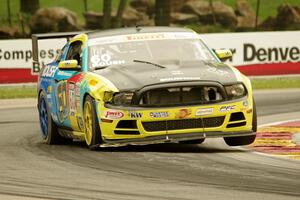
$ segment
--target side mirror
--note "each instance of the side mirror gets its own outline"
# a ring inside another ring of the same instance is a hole
[[[215,50],[215,52],[218,58],[223,62],[227,60],[228,59],[232,58],[232,54],[231,50],[223,49],[217,49],[219,50]]]
[[[61,69],[76,69],[80,68],[78,66],[78,61],[76,60],[67,60],[63,61],[60,61],[58,65],[58,68]]]

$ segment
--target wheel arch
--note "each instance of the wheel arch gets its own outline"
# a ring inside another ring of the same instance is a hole
[[[39,105],[41,94],[44,93],[45,95],[45,91],[41,88],[38,90],[37,101],[37,105],[39,109]],[[46,99],[46,103],[48,104],[47,97]]]
[[[84,111],[84,104],[88,95],[89,96],[92,98],[95,108],[97,117],[99,122],[101,121],[100,116],[99,110],[98,108],[98,104],[95,102],[97,101],[95,97],[90,93],[89,92],[85,92],[83,95],[81,106],[82,106],[82,114]]]

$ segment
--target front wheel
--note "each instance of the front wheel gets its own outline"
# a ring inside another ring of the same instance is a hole
[[[93,150],[97,148],[101,142],[101,134],[98,119],[94,102],[92,98],[93,97],[87,96],[84,103],[84,126],[85,140],[88,147]]]

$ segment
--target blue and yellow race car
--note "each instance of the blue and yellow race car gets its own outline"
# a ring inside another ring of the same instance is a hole
[[[231,146],[251,144],[256,138],[257,120],[250,80],[233,67],[224,64],[221,60],[231,57],[231,52],[227,50],[211,51],[198,34],[189,29],[164,27],[137,27],[82,33],[72,37],[62,49],[60,55],[51,63],[43,67],[40,72],[37,89],[38,95],[38,105],[40,124],[43,140],[48,144],[54,144],[75,139],[85,141],[88,147],[92,149],[99,147],[148,144],[169,142],[192,143],[202,143],[206,138],[223,137],[226,143]],[[33,51],[35,56],[37,50],[37,41],[42,38],[38,35],[33,35]]]

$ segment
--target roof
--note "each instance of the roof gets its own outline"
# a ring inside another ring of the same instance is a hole
[[[132,34],[139,33],[150,33],[169,32],[194,32],[191,30],[186,28],[172,27],[161,27],[158,26],[154,27],[142,27],[124,28],[112,29],[108,30],[91,32],[87,33],[89,38],[96,38],[109,36],[122,35]]]

